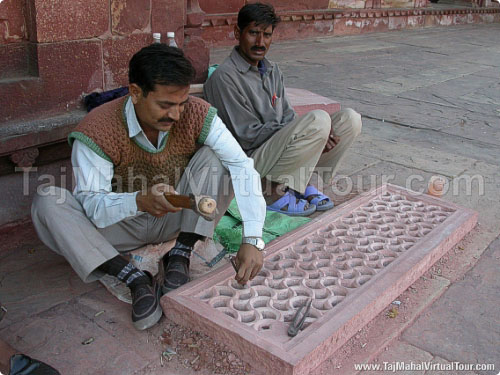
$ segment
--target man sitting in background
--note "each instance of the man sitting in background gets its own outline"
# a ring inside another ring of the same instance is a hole
[[[323,211],[333,207],[333,202],[315,187],[309,184],[312,173],[316,169],[323,181],[330,183],[346,151],[361,132],[361,116],[352,109],[346,109],[331,115],[321,110],[314,110],[298,118],[286,96],[283,76],[277,64],[264,58],[271,45],[274,30],[280,20],[270,5],[254,3],[245,5],[239,12],[237,24],[234,29],[235,37],[239,42],[230,55],[214,72],[204,86],[204,95],[207,101],[217,108],[222,119],[248,155],[254,159],[255,167],[261,176],[272,181],[272,193],[266,196],[268,209],[291,215],[307,216],[316,210]],[[284,196],[280,196],[277,187],[286,187]]]

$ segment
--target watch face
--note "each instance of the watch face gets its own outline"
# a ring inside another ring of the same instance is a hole
[[[265,242],[261,239],[259,237],[256,241],[256,246],[259,250],[263,250],[265,246]]]
[[[265,247],[265,242],[260,238],[246,238],[244,241],[244,243],[246,243],[250,244],[254,246],[259,250],[263,250]]]

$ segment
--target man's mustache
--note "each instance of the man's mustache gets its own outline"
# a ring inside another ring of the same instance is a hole
[[[255,46],[250,48],[252,49],[250,50],[259,51],[264,51],[267,49],[264,47],[259,47]]]
[[[174,123],[175,121],[169,118],[163,118],[157,121],[160,122]]]

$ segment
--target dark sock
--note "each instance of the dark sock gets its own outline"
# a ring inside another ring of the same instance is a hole
[[[193,247],[197,241],[203,238],[203,236],[193,233],[181,232],[178,237],[174,246],[168,253],[168,258],[171,263],[179,261],[180,262],[187,263],[189,260],[191,252],[193,249]]]
[[[117,277],[121,270],[128,265],[129,262],[123,257],[119,255],[107,261],[100,266],[99,265],[99,270],[100,270],[107,274]]]
[[[124,282],[127,286],[132,289],[142,284],[149,284],[150,280],[149,279],[144,272],[135,267],[132,263],[130,263],[122,256],[118,255],[104,263],[98,269],[108,274],[117,277],[120,281]]]
[[[177,247],[179,243],[183,245],[192,249],[197,241],[202,239],[204,237],[195,233],[181,232],[178,237],[176,245],[173,247]]]

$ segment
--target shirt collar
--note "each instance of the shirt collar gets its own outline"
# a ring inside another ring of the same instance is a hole
[[[258,72],[258,68],[253,66],[246,61],[240,54],[238,51],[238,46],[235,46],[232,51],[230,57],[236,67],[240,72],[241,73],[245,73],[249,71],[249,70],[253,70]],[[262,60],[268,72],[272,71],[274,64],[265,58]]]
[[[125,114],[129,132],[129,138],[133,138],[142,133],[145,137],[145,134],[138,121],[133,103],[132,102],[131,97],[129,97],[125,106]],[[160,140],[165,132],[161,131],[159,133],[159,138]]]

